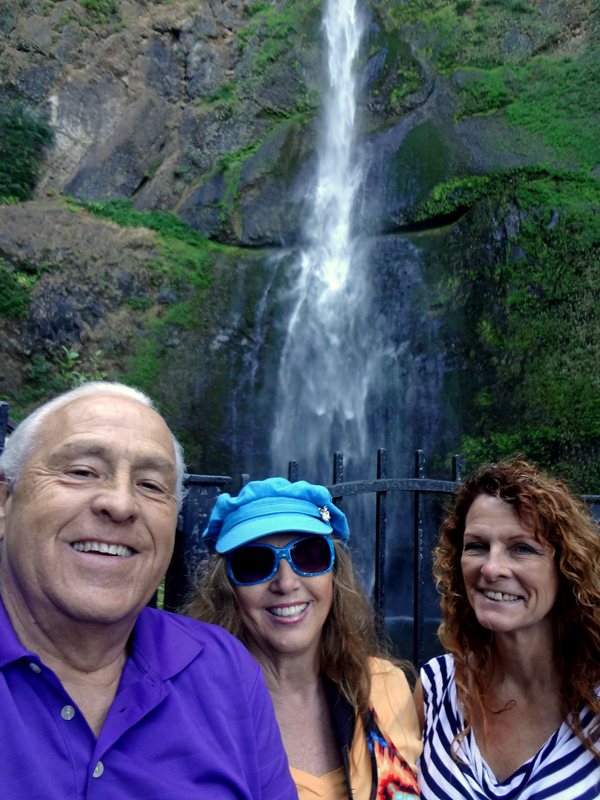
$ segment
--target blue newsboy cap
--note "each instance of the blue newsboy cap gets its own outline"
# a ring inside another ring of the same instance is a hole
[[[216,539],[216,552],[226,553],[256,539],[273,533],[294,532],[334,536],[345,546],[349,536],[349,529],[345,515],[333,503],[331,495],[325,487],[302,481],[292,483],[282,478],[271,478],[266,480],[249,482],[235,498],[227,493],[219,495],[202,538]]]

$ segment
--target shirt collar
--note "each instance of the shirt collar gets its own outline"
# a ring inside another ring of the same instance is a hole
[[[141,660],[159,674],[163,680],[167,680],[185,669],[198,655],[204,647],[204,640],[201,634],[201,625],[190,620],[167,612],[144,608],[137,618],[132,637],[132,656]],[[0,595],[0,668],[23,657],[31,657],[36,655],[27,649],[18,639]]]
[[[22,645],[15,632],[0,595],[0,668],[23,657],[30,657],[34,654]]]
[[[132,640],[132,657],[135,661],[140,659],[156,672],[164,680],[168,680],[186,668],[202,651],[205,643],[200,624],[188,618],[146,607],[139,615],[134,628]]]

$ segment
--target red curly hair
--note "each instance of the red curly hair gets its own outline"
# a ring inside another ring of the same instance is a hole
[[[434,574],[441,597],[443,620],[438,632],[441,643],[454,658],[458,698],[464,709],[465,729],[454,739],[457,748],[472,728],[474,703],[479,709],[485,724],[486,712],[483,697],[491,675],[491,648],[493,633],[480,625],[468,600],[461,568],[461,558],[467,513],[477,496],[488,495],[507,502],[537,538],[551,546],[560,575],[560,586],[553,613],[556,642],[556,661],[561,681],[560,705],[563,719],[568,720],[571,728],[587,748],[600,760],[600,751],[595,741],[600,734],[600,700],[595,691],[600,684],[600,537],[598,529],[586,505],[572,495],[565,485],[541,472],[523,460],[484,465],[474,476],[459,487],[441,529],[440,541],[434,553]],[[586,705],[597,716],[588,737],[584,735],[579,714]]]

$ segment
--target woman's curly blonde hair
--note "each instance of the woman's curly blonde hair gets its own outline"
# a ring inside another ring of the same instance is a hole
[[[364,724],[368,720],[371,683],[370,657],[384,659],[404,668],[409,666],[394,659],[385,651],[380,643],[370,604],[355,574],[350,554],[334,538],[335,560],[332,572],[333,592],[331,609],[322,630],[320,652],[320,672],[332,681],[339,693],[349,701]],[[205,622],[219,625],[247,645],[246,633],[239,612],[235,592],[227,574],[226,555],[214,554],[207,559],[202,568],[202,575],[192,598],[182,611],[186,615]]]
[[[596,740],[600,733],[600,700],[595,691],[600,684],[600,537],[598,529],[586,505],[572,495],[564,484],[546,475],[523,460],[486,465],[456,490],[448,515],[442,525],[439,544],[434,553],[434,574],[441,597],[443,621],[439,629],[440,642],[454,658],[458,698],[464,710],[465,729],[454,739],[458,747],[473,725],[473,703],[486,721],[485,691],[491,677],[492,666],[491,651],[493,632],[480,625],[468,600],[461,568],[461,558],[467,513],[478,495],[489,495],[508,503],[537,538],[551,546],[560,575],[559,591],[553,610],[556,662],[561,682],[560,705],[562,716],[587,749],[600,759],[600,752]],[[579,714],[586,705],[597,717],[588,736],[584,735]]]

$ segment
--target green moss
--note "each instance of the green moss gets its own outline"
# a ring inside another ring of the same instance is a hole
[[[289,0],[284,3],[269,4],[264,2],[259,2],[247,8],[248,21],[244,28],[237,32],[238,52],[243,52],[252,45],[252,53],[248,56],[252,72],[264,72],[269,65],[277,61],[307,29],[311,27],[320,15],[320,0]]]
[[[437,282],[438,304],[435,311],[443,320],[442,333],[449,358],[448,388],[463,436],[457,445],[472,467],[486,460],[498,460],[520,452],[543,467],[570,479],[587,492],[600,492],[600,344],[597,334],[600,324],[600,182],[579,173],[520,172],[503,181],[497,176],[474,187],[480,193],[469,214],[436,244],[434,257],[429,254],[425,271]]]
[[[53,364],[40,354],[33,354],[27,372],[27,379],[21,392],[12,392],[10,397],[3,395],[0,399],[10,402],[10,415],[17,422],[21,421],[39,401],[58,395],[70,388],[58,371],[55,364]]]
[[[17,263],[12,269],[8,269],[0,258],[0,315],[8,319],[25,318],[27,315],[31,292],[40,275],[45,271],[51,268],[51,264],[47,263],[39,266],[27,261]]]
[[[132,309],[139,310],[146,310],[154,305],[154,301],[149,298],[144,298],[132,296],[132,297],[127,298],[127,303]]]
[[[393,185],[393,190],[397,196],[412,197],[415,203],[423,201],[430,190],[439,183],[448,172],[450,160],[450,150],[437,126],[430,119],[410,130],[391,161],[388,173],[388,179]]]
[[[148,180],[152,180],[155,176],[162,162],[161,156],[156,156],[153,160],[148,170],[145,175]]]
[[[420,89],[424,81],[424,76],[420,65],[412,54],[409,44],[400,38],[397,32],[387,33],[380,29],[369,31],[363,44],[363,54],[360,66],[385,49],[385,60],[375,80],[369,88],[369,92],[376,97],[381,94],[389,96],[391,109],[395,113],[400,113],[402,109],[402,102],[409,96]]]
[[[160,346],[155,336],[150,335],[144,340],[139,340],[135,355],[129,361],[127,370],[117,376],[117,380],[152,394],[156,387],[156,382],[164,366],[164,354],[160,354]]]
[[[107,22],[113,15],[117,15],[119,11],[119,6],[116,0],[78,0],[79,4],[82,6],[88,11],[95,21],[102,23]]]
[[[14,274],[8,270],[5,266],[0,266],[0,315],[8,319],[19,318],[26,317],[30,296],[29,291],[19,283]]]
[[[600,106],[600,48],[592,47],[575,57],[556,59],[541,57],[533,59],[523,67],[498,68],[487,71],[464,71],[462,84],[458,88],[464,108],[458,116],[488,113],[504,109],[507,121],[527,133],[539,136],[544,145],[554,150],[557,160],[569,162],[590,169],[600,162],[600,122],[597,111]]]
[[[451,0],[409,0],[405,3],[399,3],[394,0],[384,0],[383,8],[391,25],[404,30],[415,42],[417,52],[431,59],[440,73],[448,75],[463,66],[490,68],[508,62],[527,60],[531,50],[519,43],[530,42],[530,48],[537,49],[561,33],[560,23],[542,18],[533,0],[494,0],[477,4]]]
[[[523,207],[542,204],[546,207],[573,207],[579,205],[595,207],[600,201],[600,181],[581,172],[547,169],[540,166],[532,166],[491,173],[486,175],[452,179],[439,184],[432,189],[427,199],[415,208],[413,219],[418,222],[449,215],[459,210],[465,211],[474,206],[484,198],[512,192],[518,197]]]
[[[14,101],[3,103],[0,108],[0,201],[15,198],[19,200],[27,200],[33,198],[33,191],[39,172],[39,165],[43,148],[50,146],[53,140],[53,130],[45,121],[26,111],[22,104]]]
[[[170,304],[165,311],[159,310],[157,316],[148,319],[147,328],[137,339],[134,355],[130,357],[125,371],[118,376],[119,380],[155,395],[157,381],[168,363],[172,361],[174,351],[166,344],[174,333],[204,326],[206,289],[211,282],[211,265],[216,254],[237,254],[237,249],[212,242],[204,238],[171,212],[137,212],[129,200],[114,200],[101,203],[79,202],[69,199],[67,204],[73,208],[79,208],[125,227],[145,227],[157,232],[154,244],[155,255],[148,265],[150,280],[156,285],[176,290],[181,299]],[[132,308],[143,310],[155,305],[151,300],[131,297],[127,302]]]

